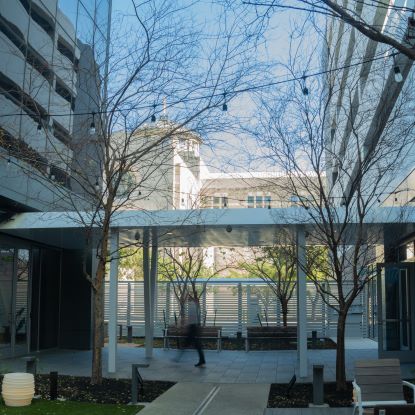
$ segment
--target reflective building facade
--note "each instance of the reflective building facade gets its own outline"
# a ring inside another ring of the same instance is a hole
[[[94,142],[88,132],[93,116],[105,95],[111,10],[111,0],[0,0],[0,220],[7,220],[13,213],[28,211],[73,210],[68,197],[77,192],[74,168],[89,154],[89,164],[84,167],[94,177],[99,174],[99,166],[96,162]],[[52,246],[39,246],[27,240],[13,238],[0,234],[0,358],[52,347],[88,348],[90,337],[90,288],[82,274],[82,256],[80,252],[57,250]]]

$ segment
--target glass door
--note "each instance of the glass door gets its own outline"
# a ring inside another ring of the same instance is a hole
[[[30,289],[30,251],[26,249],[8,249],[0,248],[0,358],[4,358],[27,353],[29,350],[29,329]]]
[[[12,317],[13,295],[13,277],[15,266],[15,262],[14,249],[0,249],[0,359],[3,358],[10,357],[12,349]]]
[[[379,289],[381,310],[379,324],[379,328],[382,333],[379,337],[380,346],[379,350],[384,352],[395,351],[411,351],[411,296],[410,271],[409,266],[404,264],[385,265],[380,267],[379,271],[380,277],[377,281],[380,285]]]

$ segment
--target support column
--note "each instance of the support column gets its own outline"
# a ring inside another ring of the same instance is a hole
[[[152,355],[152,348],[154,336],[154,326],[156,318],[157,294],[157,286],[158,264],[158,239],[157,230],[153,228],[152,235],[151,257],[150,280],[150,326],[151,348],[151,357]]]
[[[143,236],[143,259],[144,293],[144,310],[145,332],[145,354],[146,358],[152,358],[152,346],[153,340],[151,336],[151,305],[150,282],[150,269],[149,246],[149,230],[145,228]]]
[[[307,377],[308,373],[307,346],[307,320],[306,275],[304,270],[306,262],[306,249],[305,232],[303,226],[298,226],[297,230],[297,304],[297,350],[299,362],[299,377]]]
[[[111,230],[110,243],[110,250],[112,258],[110,265],[109,303],[109,312],[108,335],[109,339],[108,354],[108,373],[116,373],[117,343],[117,322],[118,300],[118,261],[119,235],[118,230]]]

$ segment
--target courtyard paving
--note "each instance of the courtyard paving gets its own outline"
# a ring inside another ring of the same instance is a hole
[[[233,383],[287,383],[293,375],[297,374],[297,382],[311,382],[312,368],[313,364],[324,364],[324,381],[335,381],[335,350],[309,350],[309,376],[305,378],[299,378],[297,352],[284,350],[280,351],[252,351],[248,352],[240,351],[205,351],[207,363],[205,368],[195,368],[194,364],[197,360],[197,353],[192,350],[186,351],[179,355],[176,350],[154,349],[154,356],[151,360],[145,358],[144,349],[130,345],[118,345],[118,355],[117,374],[109,375],[107,369],[107,347],[103,351],[103,368],[104,376],[120,378],[131,378],[131,364],[136,363],[150,366],[141,368],[140,372],[143,378],[149,380],[166,380],[180,382]],[[60,374],[89,376],[91,369],[91,351],[55,350],[39,352],[38,372],[45,373],[57,370]],[[367,339],[348,339],[346,346],[346,373],[348,379],[352,379],[354,361],[360,359],[377,359],[377,343]],[[0,370],[9,371],[24,370],[25,362],[20,358],[0,361]]]

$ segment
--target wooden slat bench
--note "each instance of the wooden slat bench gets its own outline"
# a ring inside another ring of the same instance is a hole
[[[216,340],[217,344],[217,352],[221,351],[222,347],[222,338],[221,334],[222,330],[222,327],[216,326],[200,326],[199,338],[202,340]],[[185,328],[173,326],[168,326],[170,327],[165,328],[163,333],[164,343],[164,348],[167,349],[170,347],[169,340],[174,338],[177,342],[177,348],[179,348],[179,340],[187,337],[187,329]]]
[[[297,326],[290,326],[286,327],[280,326],[247,326],[247,336],[245,342],[245,349],[248,353],[249,349],[249,344],[251,340],[270,340],[268,339],[280,340],[287,341],[285,342],[297,341]]]
[[[362,415],[364,408],[372,408],[377,406],[402,405],[406,405],[407,403],[404,398],[402,384],[412,388],[415,397],[415,385],[401,380],[401,371],[399,359],[379,359],[375,360],[355,361],[355,380],[353,381],[354,413],[358,410],[358,414]]]

